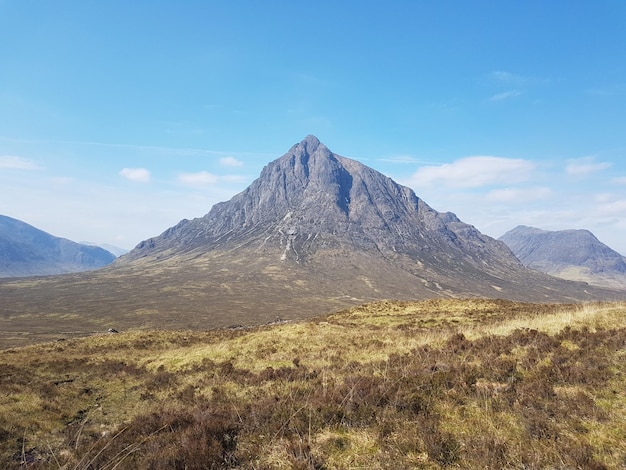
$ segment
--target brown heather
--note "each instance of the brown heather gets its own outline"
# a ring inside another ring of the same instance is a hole
[[[200,332],[132,331],[0,351],[0,467],[10,469],[399,469],[408,468],[613,469],[626,468],[626,303],[572,305],[528,304],[491,300],[435,300],[420,302],[377,302],[301,323],[287,323],[251,329]]]

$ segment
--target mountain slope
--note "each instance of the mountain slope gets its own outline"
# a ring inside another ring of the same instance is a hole
[[[135,249],[98,271],[39,280],[35,283],[0,282],[0,336],[12,344],[46,338],[103,331],[107,329],[148,328],[202,329],[273,322],[279,317],[285,320],[300,319],[377,299],[420,299],[440,297],[491,297],[525,301],[554,302],[624,299],[626,293],[566,281],[526,268],[503,242],[489,238],[451,213],[438,213],[408,189],[361,163],[336,155],[311,135],[265,167],[257,180],[230,200],[215,205],[204,217],[183,221],[156,237],[140,243]],[[38,313],[36,329],[33,325],[33,313]]]
[[[111,263],[116,258],[113,254],[101,248],[79,244],[69,240],[53,236],[28,224],[13,218],[0,215],[0,277],[18,277],[67,273],[96,269]]]
[[[626,288],[626,258],[601,242],[590,232],[586,230],[572,230],[550,231],[524,226],[519,226],[504,234],[499,239],[507,244],[518,258],[528,267],[556,276],[577,281],[583,281],[602,286]]]

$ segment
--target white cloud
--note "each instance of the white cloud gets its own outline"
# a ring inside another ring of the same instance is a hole
[[[626,176],[622,176],[624,177],[618,177],[613,179],[612,182],[616,184],[622,185],[626,185]]]
[[[150,177],[151,175],[150,171],[144,168],[124,168],[118,173],[123,177],[129,180],[134,181],[141,182],[145,183],[150,181]]]
[[[552,195],[552,189],[545,187],[531,187],[529,188],[514,188],[496,189],[491,191],[486,194],[486,198],[489,202],[504,203],[520,203],[524,204],[533,201],[549,199]]]
[[[502,101],[516,97],[521,95],[523,93],[519,90],[515,89],[516,90],[512,90],[500,93],[494,95],[489,98],[490,101]]]
[[[502,185],[516,183],[528,180],[536,165],[529,160],[507,158],[491,156],[473,156],[460,159],[452,163],[436,166],[427,166],[419,168],[411,177],[411,184],[417,187],[424,185],[429,186],[442,184],[449,188],[475,188],[495,184]]]
[[[28,170],[36,170],[41,168],[30,160],[22,157],[14,156],[0,156],[0,169]]]
[[[581,158],[568,160],[565,170],[568,175],[576,177],[584,177],[596,172],[609,168],[612,163],[604,162],[596,162],[594,157],[585,157]]]
[[[219,160],[220,165],[224,166],[233,167],[238,167],[243,166],[243,162],[233,157],[229,156],[230,157],[224,157]]]
[[[178,181],[186,185],[193,186],[204,186],[211,185],[217,183],[219,178],[215,175],[206,171],[203,171],[195,173],[183,173],[178,176]]]
[[[626,199],[620,199],[613,197],[610,195],[598,195],[595,199],[597,204],[596,208],[599,213],[605,215],[617,215],[626,216]]]

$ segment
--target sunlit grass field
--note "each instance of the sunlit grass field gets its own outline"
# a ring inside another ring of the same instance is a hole
[[[130,331],[0,351],[0,468],[103,469],[237,468],[246,469],[550,468],[617,469],[626,467],[626,304],[531,304],[477,299],[410,302],[381,301],[307,321],[279,323],[256,328],[207,331]]]

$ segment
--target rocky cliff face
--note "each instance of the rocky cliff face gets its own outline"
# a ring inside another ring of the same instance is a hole
[[[439,213],[431,208],[411,190],[357,161],[335,155],[315,137],[309,135],[305,140],[293,146],[285,155],[266,166],[257,180],[229,201],[216,204],[206,216],[189,221],[184,220],[158,237],[143,242],[125,258],[129,260],[193,250],[230,250],[244,245],[256,250],[273,253],[281,260],[305,263],[322,251],[331,249],[358,250],[373,252],[390,259],[405,255],[416,260],[479,263],[484,270],[496,264],[519,265],[505,245],[482,234],[473,227],[462,222],[453,213]]]
[[[507,244],[518,258],[527,266],[536,270],[567,279],[582,281],[604,286],[621,287],[626,287],[626,258],[601,242],[590,231],[581,229],[573,230],[549,231],[531,227],[518,226],[505,234],[498,239]]]
[[[69,240],[53,236],[19,220],[4,216],[0,216],[0,277],[16,277],[59,274],[84,271],[102,267],[114,261],[115,257],[112,253],[98,247],[79,244]]]

